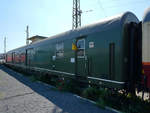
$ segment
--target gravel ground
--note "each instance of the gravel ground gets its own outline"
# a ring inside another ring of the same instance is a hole
[[[111,111],[98,108],[97,106],[85,100],[83,100],[79,98],[73,94],[64,92],[60,92],[53,89],[52,86],[44,84],[45,83],[35,82],[31,82],[28,78],[5,67],[1,65],[0,66],[0,113],[115,113]]]

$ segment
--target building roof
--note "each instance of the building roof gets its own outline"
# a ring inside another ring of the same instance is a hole
[[[29,38],[28,39],[28,40],[41,39],[46,39],[47,37],[36,35],[34,36],[33,36]]]

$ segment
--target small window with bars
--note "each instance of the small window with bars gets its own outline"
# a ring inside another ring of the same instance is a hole
[[[85,55],[85,39],[81,39],[77,41],[77,47],[78,49],[77,54],[78,58],[83,58]]]
[[[63,57],[64,55],[64,43],[62,41],[61,43],[57,43],[56,46],[56,57]]]

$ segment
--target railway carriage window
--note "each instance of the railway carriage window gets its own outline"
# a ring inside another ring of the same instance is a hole
[[[57,43],[56,46],[56,57],[63,57],[64,55],[64,43],[62,41],[61,43]]]
[[[85,56],[85,39],[81,39],[77,41],[77,47],[78,49],[77,54],[78,58],[81,58]]]

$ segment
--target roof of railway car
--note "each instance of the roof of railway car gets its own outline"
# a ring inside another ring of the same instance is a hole
[[[80,28],[78,28],[74,30],[67,31],[63,33],[61,33],[57,35],[50,37],[49,37],[46,39],[44,39],[40,41],[27,45],[14,49],[10,51],[8,51],[8,53],[12,51],[13,51],[25,48],[31,48],[36,45],[42,44],[42,42],[48,42],[50,39],[51,41],[54,40],[54,42],[60,41],[65,39],[85,36],[93,32],[100,31],[101,29],[101,31],[112,28],[110,26],[116,25],[116,24],[120,25],[118,24],[123,25],[125,22],[126,18],[130,19],[128,18],[132,19],[132,17],[136,18],[137,20],[136,19],[137,23],[139,21],[135,15],[133,13],[129,12],[124,12],[126,13],[122,13],[118,15],[107,18],[94,23],[89,25],[84,26]]]
[[[149,8],[145,10],[143,18],[143,22],[147,22],[150,21],[150,6]]]

